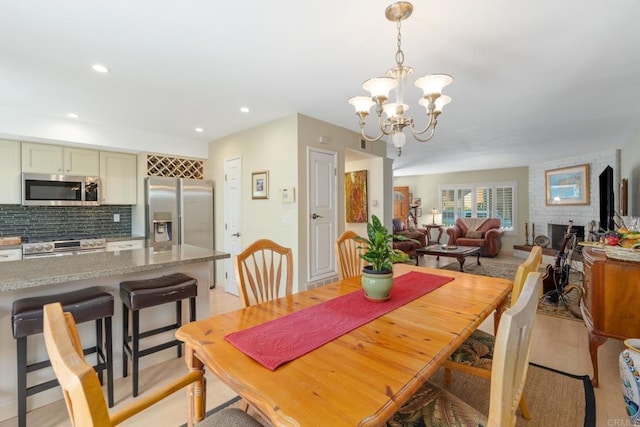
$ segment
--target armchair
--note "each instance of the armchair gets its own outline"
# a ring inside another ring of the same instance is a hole
[[[392,248],[400,250],[408,254],[412,258],[416,259],[417,264],[416,252],[415,254],[416,249],[426,246],[427,238],[426,240],[427,231],[424,229],[409,230],[403,220],[399,218],[393,218],[393,234],[402,235],[411,239],[417,240],[420,243],[416,243],[411,241],[398,241],[394,239]]]
[[[495,257],[499,252],[501,248],[501,237],[504,232],[500,229],[501,225],[500,219],[496,218],[457,218],[454,226],[447,229],[447,233],[449,237],[448,245],[471,246],[480,247],[480,256]]]

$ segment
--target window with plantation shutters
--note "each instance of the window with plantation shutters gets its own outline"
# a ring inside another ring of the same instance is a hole
[[[443,185],[439,186],[440,199],[439,203],[442,216],[442,223],[444,227],[453,226],[456,218],[464,217],[487,218],[499,218],[504,229],[508,231],[515,231],[516,217],[516,183],[512,181],[507,183],[483,183],[456,185]]]
[[[495,207],[496,217],[500,218],[502,226],[506,229],[513,229],[514,219],[514,199],[513,195],[514,191],[514,187],[510,186],[504,186],[502,187],[496,187],[495,191],[496,193],[496,200]]]

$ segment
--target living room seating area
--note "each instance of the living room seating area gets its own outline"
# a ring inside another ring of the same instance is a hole
[[[400,218],[393,218],[393,234],[400,235],[410,239],[413,239],[419,242],[394,240],[393,244],[393,248],[404,252],[412,258],[416,259],[417,264],[417,259],[415,251],[419,248],[427,246],[427,230],[417,228],[413,230],[408,229],[405,221]]]
[[[487,257],[495,257],[500,252],[501,246],[501,239],[503,232],[501,229],[501,222],[499,218],[457,218],[454,226],[447,229],[447,233],[449,237],[448,245],[469,246],[480,247],[480,255]]]

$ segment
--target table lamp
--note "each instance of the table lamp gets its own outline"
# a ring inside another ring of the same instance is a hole
[[[435,216],[441,213],[435,208],[434,207],[431,211],[432,215],[432,224],[436,225]]]

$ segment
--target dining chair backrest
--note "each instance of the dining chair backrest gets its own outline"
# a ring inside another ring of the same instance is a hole
[[[533,272],[528,274],[520,296],[515,304],[502,314],[498,328],[494,350],[490,394],[490,405],[488,417],[488,425],[498,427],[510,427],[515,425],[516,417],[516,410],[520,402],[528,368],[529,360],[532,328],[537,306],[539,289],[543,286],[540,272]]]
[[[346,230],[336,241],[336,254],[339,277],[341,280],[344,279],[357,276],[361,274],[362,270],[366,263],[360,256],[365,250],[367,244],[356,241],[355,239],[358,235],[354,231]]]
[[[92,366],[84,360],[82,346],[72,313],[64,312],[61,303],[54,303],[43,306],[43,331],[46,347],[53,370],[61,387],[72,427],[110,427],[115,426],[156,404],[170,395],[195,383],[199,383],[203,388],[199,391],[190,390],[191,393],[207,396],[202,371],[193,370],[168,382],[110,415],[97,373]],[[214,425],[220,427],[257,427],[262,425],[247,413],[235,408],[226,408],[206,418],[201,425]],[[188,400],[189,407],[186,412],[194,415],[205,414],[206,399],[197,399],[192,402]]]
[[[284,295],[291,295],[293,283],[293,261],[292,250],[267,239],[262,239],[254,242],[236,257],[236,275],[238,282],[240,296],[244,307],[274,299],[282,296],[281,292],[284,291]]]
[[[516,271],[511,297],[511,305],[515,304],[521,292],[521,290],[529,273],[534,272],[538,272],[542,259],[542,247],[538,246],[534,246],[525,261],[519,265]]]
[[[60,303],[44,305],[44,317],[43,330],[46,346],[54,372],[61,386],[72,425],[77,426],[112,426],[100,382],[94,368],[85,361],[82,353],[82,349],[73,316],[69,313],[64,313]]]

